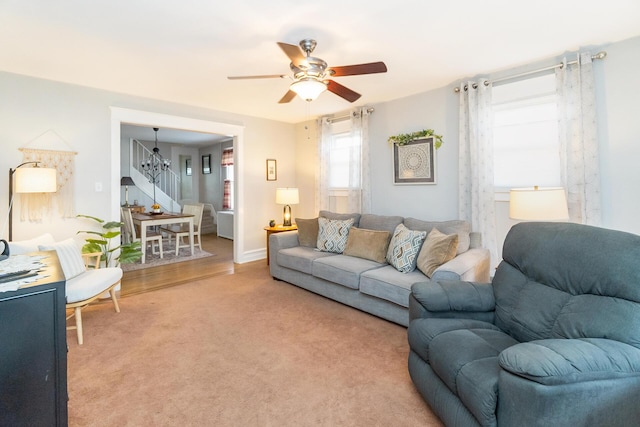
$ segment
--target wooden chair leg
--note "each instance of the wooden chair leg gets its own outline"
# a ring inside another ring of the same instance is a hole
[[[77,333],[77,337],[79,345],[83,345],[83,333],[82,326],[81,307],[76,307],[75,310],[76,327]]]
[[[115,289],[113,287],[109,292],[111,296],[111,298],[113,302],[115,311],[118,313],[120,312],[119,305],[117,301]]]

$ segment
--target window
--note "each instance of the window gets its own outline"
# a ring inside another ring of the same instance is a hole
[[[358,139],[353,137],[350,130],[350,121],[347,120],[331,124],[332,132],[329,155],[329,188],[333,190],[339,189],[360,188],[360,143]]]
[[[543,76],[497,86],[493,88],[493,102],[494,124],[493,132],[494,156],[494,185],[498,191],[512,187],[551,186],[561,186],[557,107],[555,95],[555,76],[550,74]]]

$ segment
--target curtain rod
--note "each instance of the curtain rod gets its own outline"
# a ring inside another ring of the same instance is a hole
[[[485,80],[484,82],[485,86],[488,86],[490,82],[494,84],[504,81],[515,79],[542,72],[555,69],[564,67],[565,63],[560,63],[555,65],[554,65],[518,74],[509,76],[494,80]],[[597,60],[604,59],[607,54],[604,50],[596,54],[591,56],[591,60]],[[572,61],[566,62],[566,65],[573,65],[578,63],[577,59]],[[455,94],[460,92],[460,87],[455,87],[454,90]],[[475,89],[477,88],[477,84],[475,82],[472,87]],[[464,87],[465,92],[467,89],[467,84]]]
[[[330,123],[338,122],[350,119],[352,115],[344,115],[346,116],[341,116],[333,118],[329,118],[326,120]],[[366,112],[370,114],[370,113],[374,112],[374,108],[371,107],[366,109]],[[352,113],[354,117],[357,117],[358,112],[354,112]]]

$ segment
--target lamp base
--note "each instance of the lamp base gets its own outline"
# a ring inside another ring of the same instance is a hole
[[[292,225],[291,220],[291,209],[290,205],[286,205],[284,206],[283,215],[283,226],[290,226]]]

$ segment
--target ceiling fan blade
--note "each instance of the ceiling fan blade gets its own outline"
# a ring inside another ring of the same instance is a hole
[[[279,103],[287,103],[294,99],[297,94],[291,90],[289,90],[279,101]]]
[[[360,94],[330,79],[327,83],[327,89],[331,92],[341,97],[350,102],[353,102],[359,99],[361,96]]]
[[[334,77],[356,75],[380,73],[387,72],[387,68],[384,62],[372,62],[374,63],[369,63],[345,66],[330,67],[327,71]]]
[[[280,47],[289,58],[294,65],[299,66],[299,64],[306,62],[306,58],[303,53],[301,49],[296,45],[286,44],[288,43],[276,42]]]
[[[273,75],[263,75],[241,76],[228,76],[227,78],[230,80],[235,80],[252,79],[256,79],[277,78],[287,78],[290,76],[279,74],[275,74]]]

